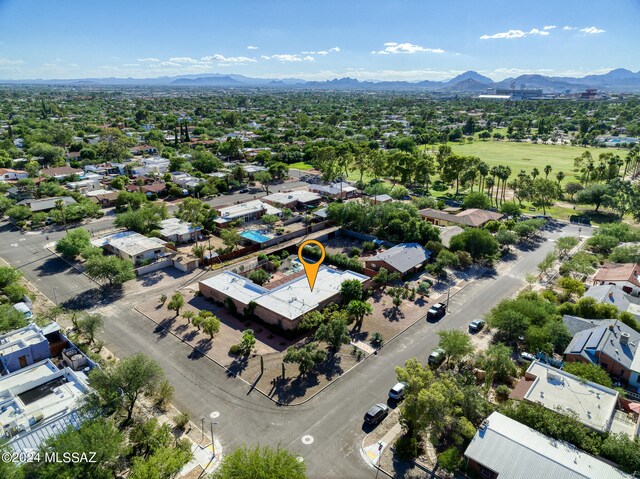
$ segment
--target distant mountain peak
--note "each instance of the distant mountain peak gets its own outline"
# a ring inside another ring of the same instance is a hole
[[[476,72],[477,71],[470,70],[458,75],[445,83],[452,85],[466,80],[472,79],[477,82],[485,84],[492,84],[493,80]]]

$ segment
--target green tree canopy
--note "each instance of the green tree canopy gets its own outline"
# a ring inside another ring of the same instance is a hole
[[[283,478],[292,479],[306,479],[306,467],[304,462],[300,462],[294,454],[280,447],[275,448],[258,446],[251,448],[244,446],[224,455],[220,465],[210,479],[279,479]]]

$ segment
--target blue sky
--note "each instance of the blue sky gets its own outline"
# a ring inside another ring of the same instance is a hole
[[[636,50],[639,40],[640,0],[516,0],[506,1],[456,0],[440,1],[418,0],[259,0],[192,1],[184,0],[99,0],[0,0],[0,79],[40,78],[127,77],[149,77],[195,73],[232,73],[262,77],[293,77],[319,80],[347,76],[363,79],[394,80],[448,79],[466,70],[475,70],[496,80],[525,73],[581,76],[620,67],[640,71],[640,57]]]

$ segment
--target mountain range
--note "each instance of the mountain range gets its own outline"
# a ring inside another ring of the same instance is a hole
[[[589,88],[613,92],[640,92],[640,72],[634,72],[621,68],[603,74],[580,77],[557,77],[534,74],[528,74],[495,82],[491,79],[474,71],[468,71],[446,81],[437,81],[427,80],[414,82],[402,81],[362,81],[347,77],[321,81],[310,81],[293,78],[257,78],[240,75],[215,73],[157,77],[153,78],[100,78],[66,79],[0,80],[0,84],[14,84],[82,86],[155,86],[233,88],[244,88],[248,87],[300,89],[347,90],[406,90],[479,93],[498,88],[510,88],[513,83],[519,88],[523,85],[527,88],[539,88],[546,92],[575,92]]]

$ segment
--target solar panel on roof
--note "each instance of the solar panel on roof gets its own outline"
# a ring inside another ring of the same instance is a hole
[[[600,326],[595,328],[592,332],[586,345],[586,349],[595,349],[598,345],[605,334],[608,328],[604,326]]]
[[[579,333],[575,336],[573,345],[571,349],[571,353],[580,353],[584,348],[586,343],[590,336],[589,331],[584,331]]]

